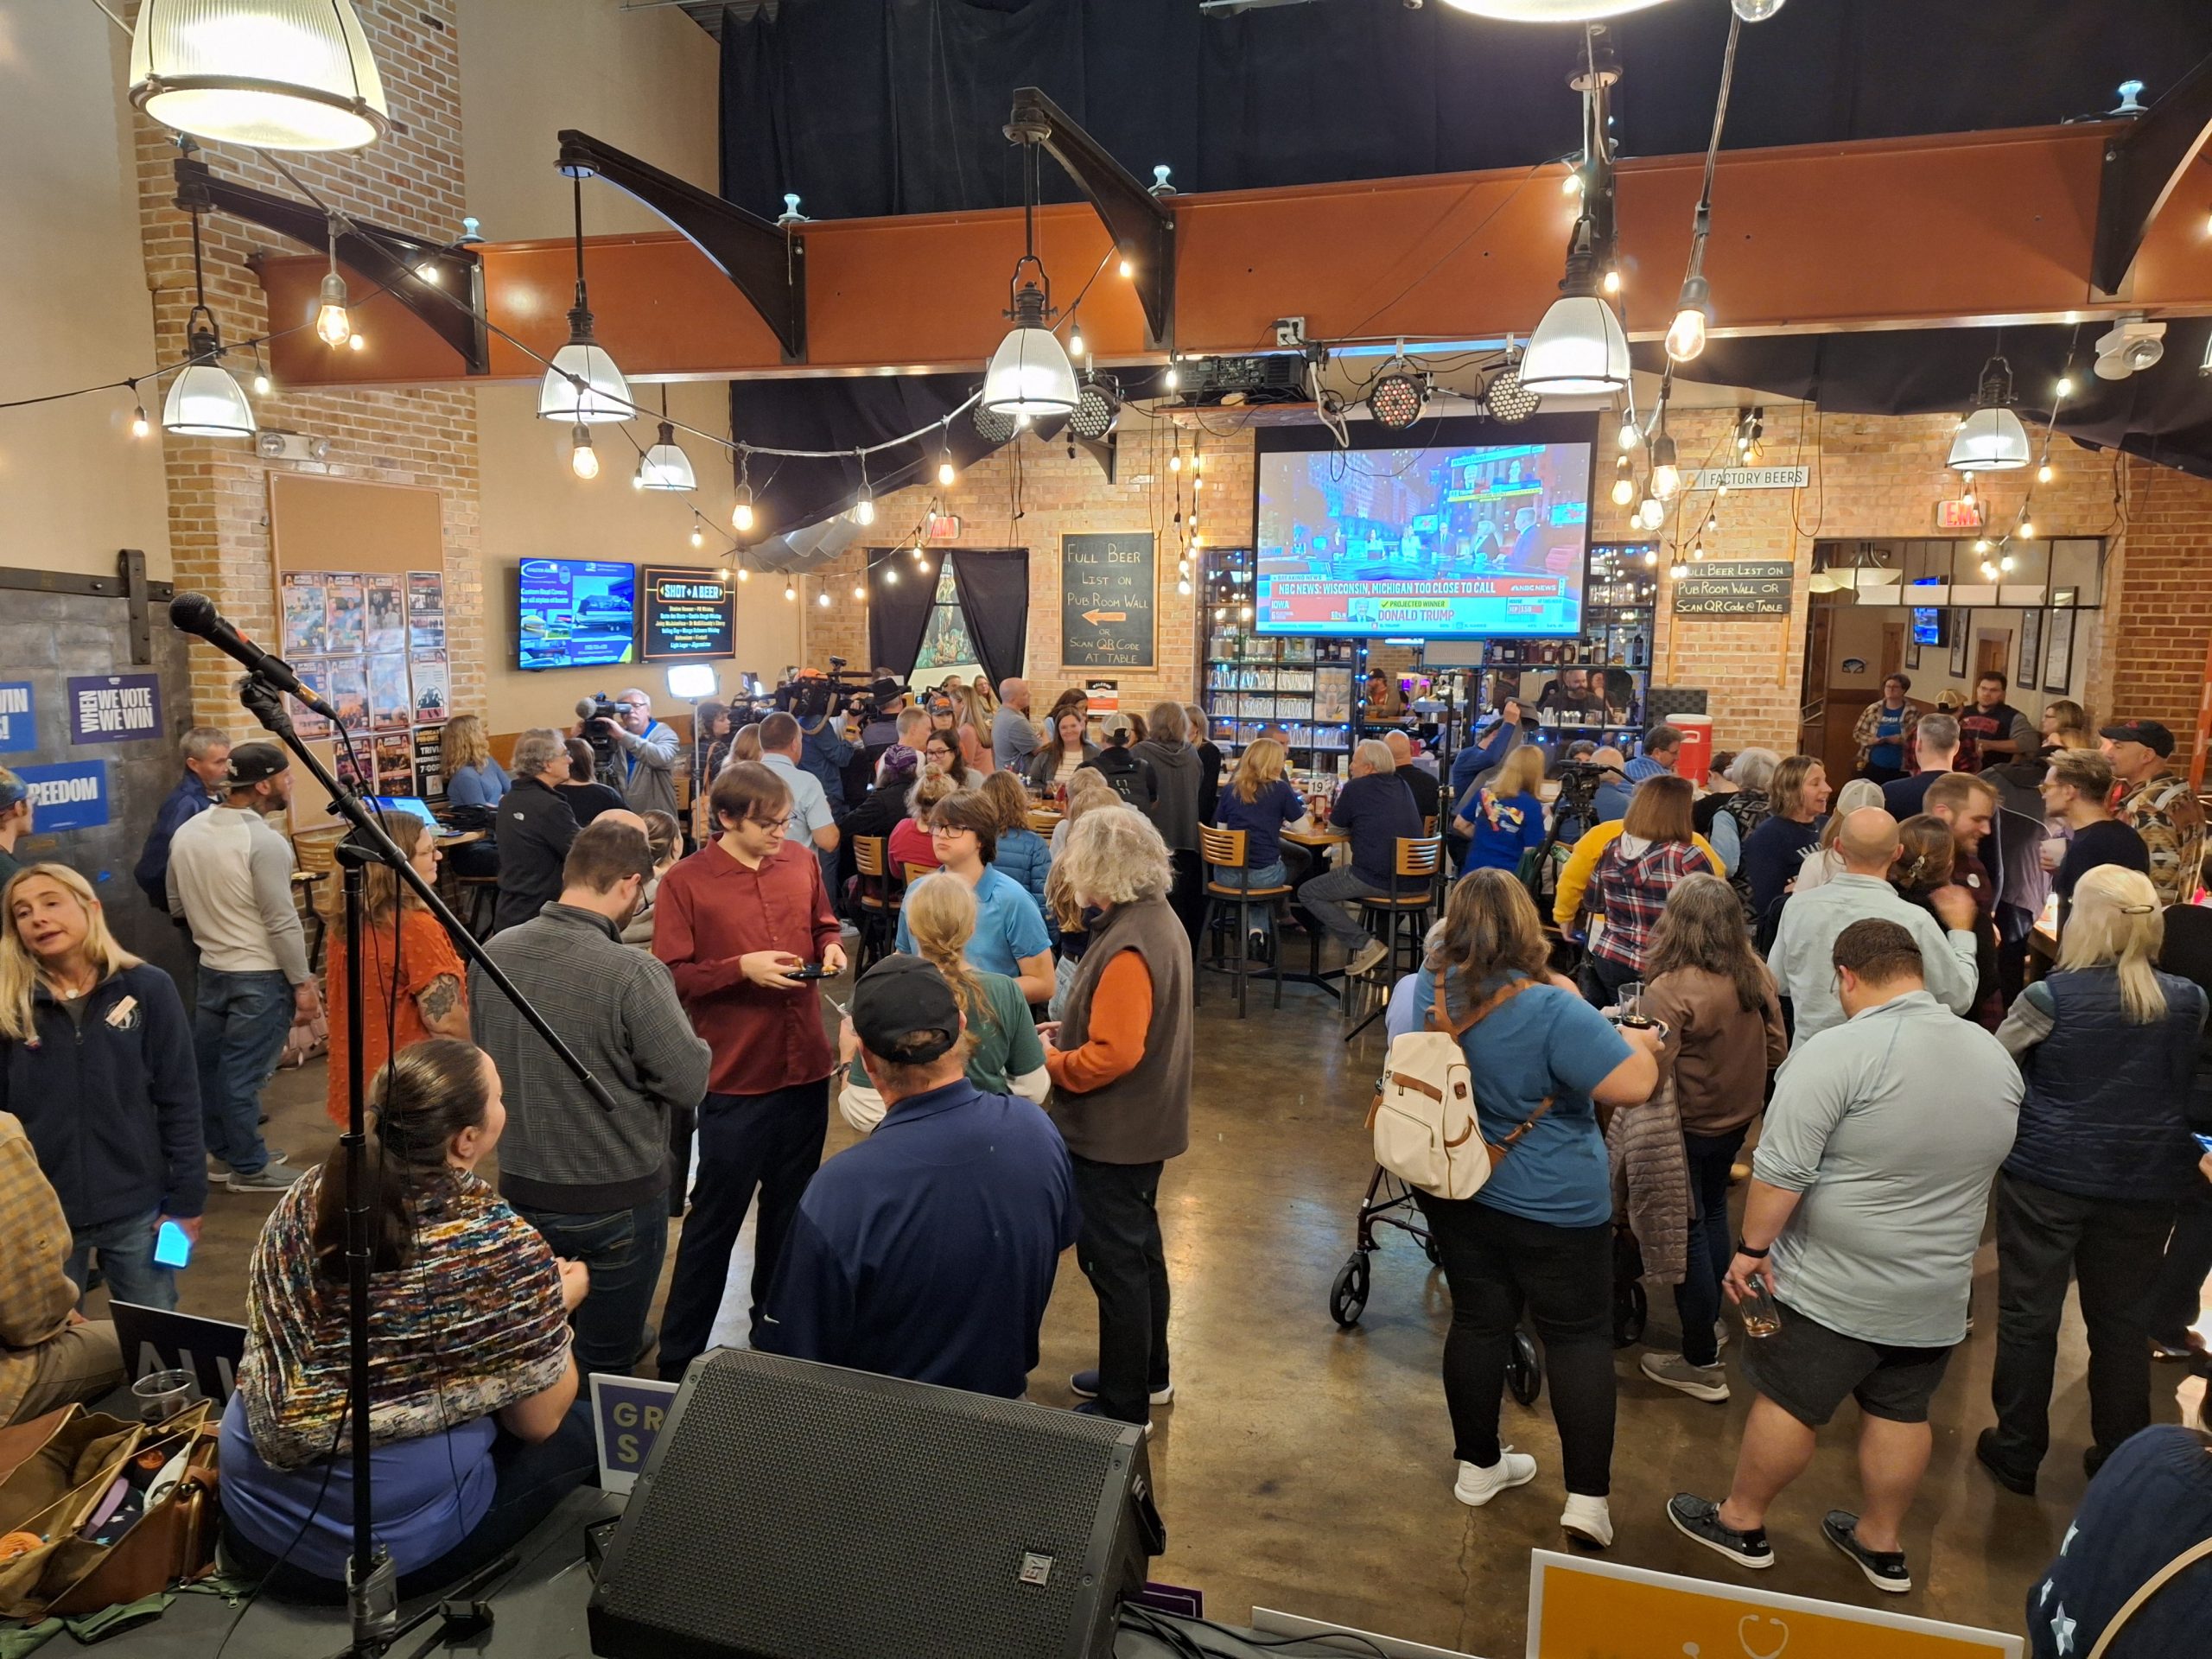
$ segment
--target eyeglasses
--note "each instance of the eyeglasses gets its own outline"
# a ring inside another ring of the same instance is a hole
[[[793,815],[788,815],[771,819],[753,817],[746,821],[771,831],[787,831],[793,822]]]

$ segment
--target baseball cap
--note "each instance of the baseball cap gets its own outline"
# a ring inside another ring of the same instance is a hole
[[[2150,720],[2136,720],[2107,726],[2100,729],[2100,735],[2117,742],[2128,741],[2141,744],[2162,758],[2171,757],[2177,746],[2171,731],[2163,723]]]
[[[289,770],[289,760],[284,751],[275,743],[251,741],[233,747],[229,760],[228,785],[234,788],[242,788],[271,779]]]
[[[903,1064],[925,1064],[948,1052],[958,1039],[961,1016],[958,1003],[949,984],[933,966],[913,954],[894,953],[880,960],[858,980],[849,1005],[855,1033],[870,1053]]]

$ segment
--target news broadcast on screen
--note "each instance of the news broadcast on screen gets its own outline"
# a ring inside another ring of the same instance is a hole
[[[1312,447],[1322,435],[1304,431],[1265,434],[1259,458],[1255,629],[1262,633],[1490,639],[1577,635],[1582,625],[1592,442],[1582,422],[1515,426],[1455,420],[1403,435],[1421,441],[1382,447],[1382,432],[1356,433],[1353,448]]]

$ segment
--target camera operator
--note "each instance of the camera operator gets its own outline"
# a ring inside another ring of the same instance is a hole
[[[847,714],[840,705],[842,693],[833,691],[821,708],[804,713],[795,710],[803,743],[798,764],[801,770],[817,779],[832,811],[842,811],[846,804],[845,771],[858,750],[847,735]]]
[[[635,811],[660,810],[672,817],[678,815],[675,775],[681,744],[676,731],[652,717],[651,696],[639,688],[624,690],[613,702],[614,718],[595,715],[588,725],[613,743],[620,753],[612,766],[613,785],[623,793],[631,809]]]

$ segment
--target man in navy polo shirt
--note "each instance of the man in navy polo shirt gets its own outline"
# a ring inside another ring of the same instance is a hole
[[[914,956],[893,954],[861,977],[851,1001],[850,1024],[867,1075],[887,1103],[887,1115],[870,1138],[826,1162],[809,1183],[786,1240],[756,1343],[767,1351],[1005,1397],[1020,1397],[1039,1357],[1039,1333],[1061,1253],[1076,1241],[1077,1220],[1070,1160],[1062,1138],[1039,1108],[1019,1096],[982,1094],[965,1080],[964,1021],[956,995],[937,969]]]

